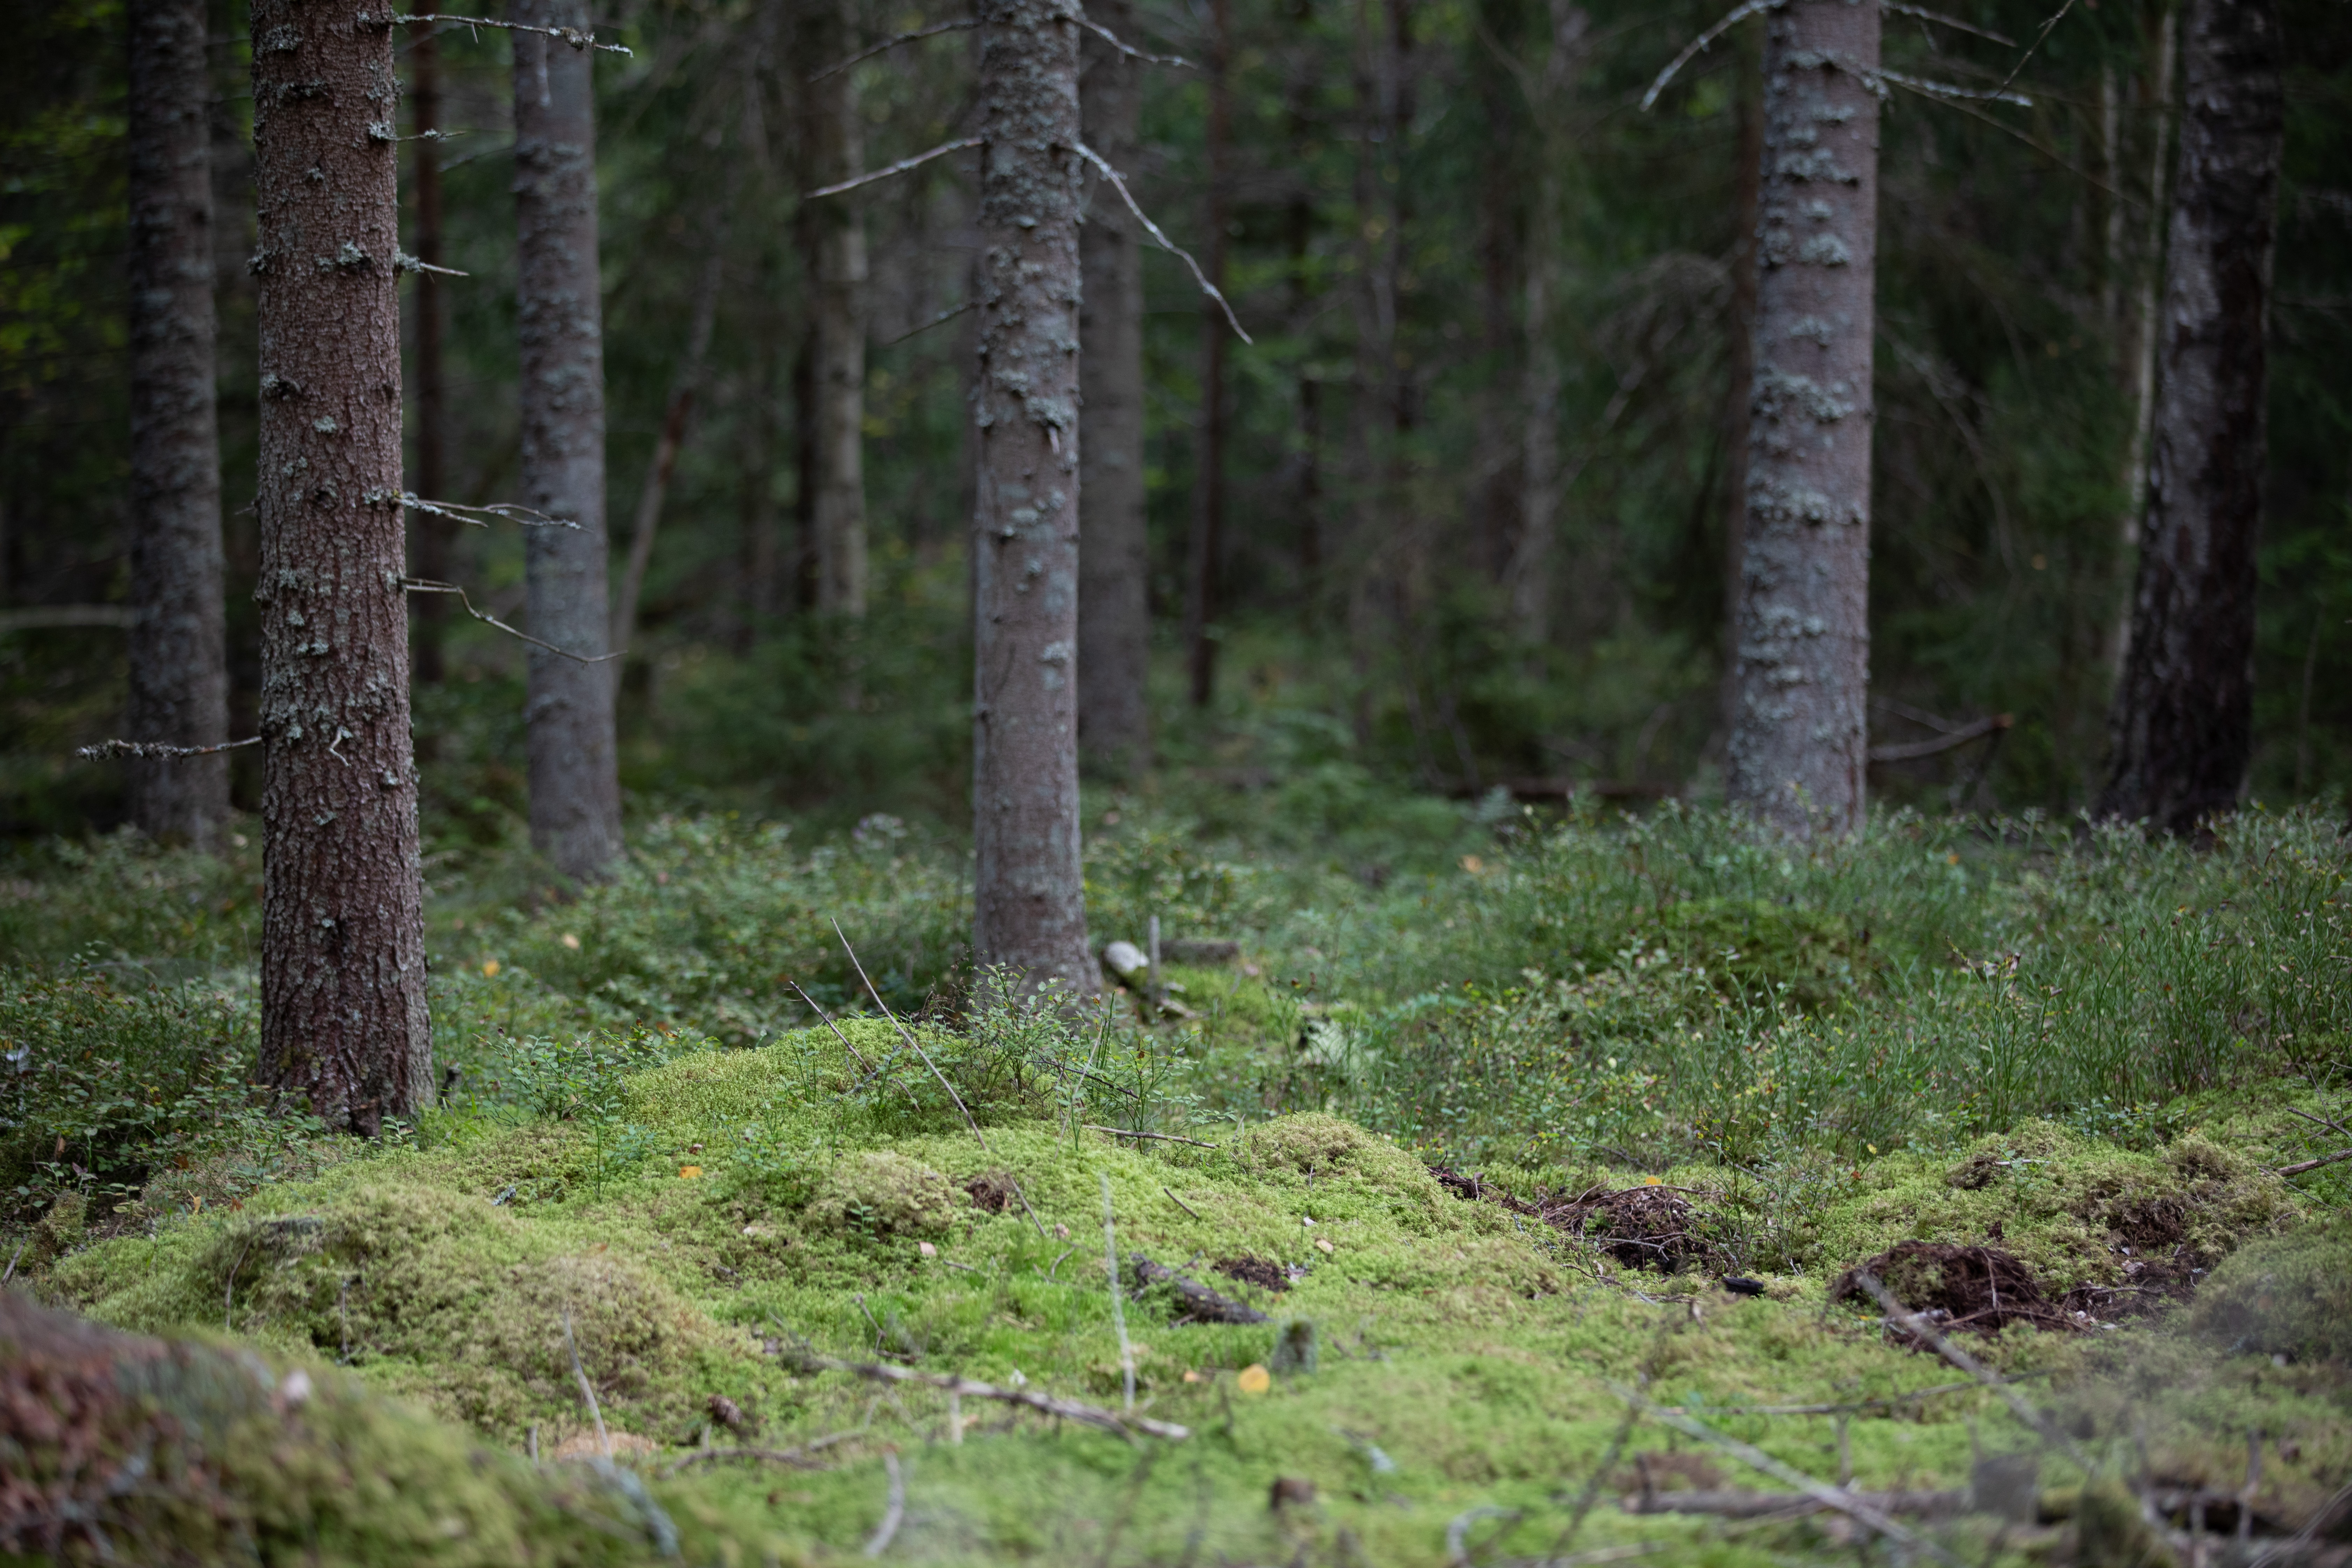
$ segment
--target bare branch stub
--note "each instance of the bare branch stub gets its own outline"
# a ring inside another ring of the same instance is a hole
[[[1099,37],[1126,57],[1146,63],[1187,69],[1192,68],[1192,63],[1180,57],[1158,55],[1139,49],[1128,44],[1106,27],[1081,14],[1077,18],[1081,25]]]
[[[1218,304],[1236,336],[1247,345],[1255,342],[1239,322],[1228,300],[1206,277],[1192,255],[1172,243],[1160,227],[1142,210],[1128,188],[1123,174],[1092,149],[1082,144],[1076,149],[1079,156],[1097,169],[1112,185],[1132,215],[1160,247],[1182,260],[1192,272],[1202,290]]]
[[[593,31],[559,27],[543,27],[476,16],[438,14],[401,15],[390,12],[378,18],[363,12],[357,17],[361,26],[409,26],[450,23],[477,27],[484,26],[537,34],[563,41],[576,49],[588,48],[633,58],[633,52],[625,46],[598,42]]]
[[[417,578],[403,578],[400,584],[406,592],[456,595],[469,616],[495,628],[562,658],[582,664],[598,664],[625,657],[619,653],[593,656],[581,655],[532,637],[473,605],[465,590],[457,584]]]
[[[980,24],[976,17],[962,17],[898,34],[855,55],[814,73],[806,80],[812,85],[899,46],[950,32],[975,29]]]
[[[172,760],[213,754],[260,743],[262,737],[257,735],[236,741],[199,747],[177,746],[156,742],[143,742],[115,739],[77,749],[75,755],[83,759],[96,761],[121,757],[147,760]]]
[[[938,146],[878,170],[806,193],[809,199],[834,195],[907,172],[925,163],[951,153],[982,145],[982,138],[967,137]]]

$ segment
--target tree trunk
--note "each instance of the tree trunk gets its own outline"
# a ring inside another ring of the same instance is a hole
[[[373,1136],[386,1116],[408,1116],[432,1100],[403,560],[401,363],[394,272],[397,230],[395,146],[370,129],[391,116],[395,90],[389,19],[358,21],[284,0],[252,5],[260,380],[257,589],[263,665],[260,728],[265,743],[261,1077],[277,1089],[303,1095],[327,1124]]]
[[[1114,777],[1129,776],[1149,764],[1150,742],[1148,689],[1150,642],[1149,563],[1143,463],[1142,237],[1115,192],[1097,184],[1080,235],[1084,292],[1080,318],[1082,408],[1080,416],[1081,519],[1078,681],[1079,737],[1089,763]],[[1081,122],[1087,142],[1116,168],[1131,169],[1139,132],[1139,65],[1089,36],[1081,42],[1087,62],[1080,80]],[[1110,31],[1128,37],[1135,21],[1130,0],[1098,0],[1094,14]]]
[[[818,609],[851,619],[864,616],[867,605],[867,535],[862,459],[866,363],[866,290],[868,270],[861,198],[852,195],[814,203],[811,213],[817,290],[815,330],[816,459],[814,513]],[[855,71],[843,69],[809,87],[813,168],[819,183],[828,184],[861,172],[863,143]],[[827,42],[809,57],[831,62],[848,54],[854,34],[855,8],[842,0],[819,0],[816,34]]]
[[[1864,812],[1878,101],[1858,73],[1879,64],[1880,8],[1843,0],[1797,0],[1767,16],[1759,263],[1737,666],[1738,708],[1728,748],[1727,798],[1793,835],[1851,832]]]
[[[2110,714],[2110,772],[2096,809],[2100,816],[2143,820],[2177,834],[2236,804],[2251,758],[2258,541],[2265,452],[2265,342],[2284,121],[2280,19],[2271,0],[2193,0],[2182,50],[2186,88],[2169,230],[2161,368],[2130,638]]]
[[[516,32],[513,40],[522,483],[527,505],[572,526],[534,526],[525,535],[528,616],[531,635],[572,653],[589,658],[606,652],[608,631],[604,385],[591,52],[541,35]],[[526,712],[530,817],[533,845],[566,877],[602,880],[622,850],[614,713],[614,684],[608,669],[533,647],[529,655]],[[535,26],[590,27],[586,0],[517,0],[514,19]]]
[[[183,746],[211,746],[228,740],[219,449],[215,396],[215,324],[205,9],[202,0],[133,0],[129,8],[130,304],[132,499],[129,733],[133,740]],[[153,838],[206,847],[228,808],[228,757],[217,754],[173,760],[139,759],[128,764],[132,821]]]
[[[1228,329],[1220,300],[1202,300],[1203,345],[1201,425],[1193,524],[1189,539],[1185,629],[1189,696],[1194,707],[1205,707],[1213,696],[1216,656],[1216,615],[1226,496],[1224,478],[1227,438],[1226,352]],[[1226,231],[1231,128],[1229,70],[1230,0],[1211,0],[1206,70],[1210,105],[1207,130],[1207,279],[1222,295],[1226,282]]]
[[[704,226],[709,244],[692,306],[686,347],[666,402],[664,418],[641,489],[633,521],[628,552],[612,613],[608,645],[613,651],[625,652],[632,644],[639,604],[666,495],[689,426],[714,327],[725,243],[729,229],[725,203]],[[612,662],[612,679],[617,683],[621,660]]]
[[[1056,978],[1083,994],[1097,988],[1087,944],[1081,872],[1075,670],[1079,568],[1078,159],[1077,14],[1074,0],[982,0],[982,17],[979,347],[974,404],[976,497],[971,541],[975,658],[975,952],[980,962],[1018,971],[1027,985]]]
[[[415,442],[417,493],[431,500],[451,500],[446,485],[446,409],[443,363],[445,301],[438,274],[420,269],[415,278],[412,302],[415,314]],[[415,143],[413,184],[416,257],[428,268],[444,265],[442,193],[437,140],[424,139]],[[409,45],[413,132],[422,139],[440,127],[437,41],[429,26],[419,31]],[[444,639],[450,608],[446,595],[423,593],[414,602],[415,673],[418,680],[436,684],[445,677]],[[416,575],[435,582],[453,579],[452,549],[457,523],[433,512],[417,511],[411,518]]]
[[[2140,80],[2139,107],[2146,126],[2140,163],[2143,179],[2137,190],[2147,226],[2135,237],[2125,202],[2109,198],[2107,303],[2116,342],[2118,380],[2129,390],[2132,423],[2124,457],[2123,486],[2127,500],[2118,531],[2127,557],[2137,556],[2141,515],[2147,502],[2147,451],[2155,405],[2158,342],[2157,295],[2162,281],[2168,162],[2170,153],[2178,21],[2169,4],[2158,4],[2147,47],[2150,58]],[[2126,592],[2117,608],[2109,642],[2109,660],[2120,676],[2129,642],[2133,598]],[[2125,151],[2132,144],[2117,112],[2109,119],[2110,167],[2122,186]]]
[[[1742,599],[1745,521],[1749,454],[1759,273],[1758,252],[1764,137],[1762,83],[1755,45],[1743,37],[1739,50],[1739,73],[1737,206],[1729,306],[1728,380],[1725,404],[1727,470],[1722,577],[1724,612],[1717,702],[1720,729],[1707,749],[1711,752],[1737,728],[1739,692],[1737,649]]]

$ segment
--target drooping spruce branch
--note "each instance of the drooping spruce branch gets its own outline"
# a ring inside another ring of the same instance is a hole
[[[1210,281],[1191,254],[1173,244],[1160,227],[1144,213],[1128,188],[1123,174],[1092,149],[1082,144],[1076,149],[1079,156],[1095,166],[1112,185],[1134,217],[1160,247],[1181,259],[1192,272],[1202,292],[1218,304],[1233,331],[1245,344],[1254,343],[1248,333],[1244,330],[1225,296]]]
[[[902,174],[939,157],[959,151],[982,145],[982,138],[968,137],[940,145],[897,162],[881,169],[809,192],[806,196],[811,199],[837,195]]]

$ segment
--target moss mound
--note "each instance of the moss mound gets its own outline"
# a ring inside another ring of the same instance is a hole
[[[2231,1350],[2284,1355],[2298,1361],[2352,1357],[2352,1219],[2339,1215],[2329,1222],[2281,1236],[2259,1238],[2220,1265],[2200,1292],[2192,1321],[2200,1331]]]
[[[945,1175],[891,1151],[861,1151],[845,1157],[824,1180],[806,1211],[812,1226],[877,1236],[937,1234],[949,1228],[964,1197]]]

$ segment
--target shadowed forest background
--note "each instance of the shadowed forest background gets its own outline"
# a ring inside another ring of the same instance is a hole
[[[1187,700],[1188,550],[1202,512],[1204,312],[1179,261],[1146,252],[1145,386],[1157,775],[1128,782],[1214,821],[1264,817],[1269,787],[1326,828],[1396,791],[1476,797],[1500,783],[1577,781],[1613,797],[1718,797],[1743,163],[1751,160],[1756,39],[1737,29],[1691,62],[1647,113],[1640,92],[1715,7],[1598,3],[1574,12],[1575,50],[1552,59],[1554,16],[1523,0],[1356,8],[1243,1],[1231,15],[1224,275],[1255,346],[1227,345],[1223,528],[1204,636],[1215,657],[1209,701]],[[972,257],[970,153],[861,191],[871,257],[864,426],[873,587],[863,624],[814,609],[811,248],[804,39],[743,5],[630,5],[597,23],[636,52],[596,60],[614,575],[714,248],[721,268],[709,358],[664,510],[621,693],[622,775],[633,805],[969,820],[966,378]],[[1938,808],[2070,813],[2095,790],[2129,570],[2132,315],[2146,259],[2157,6],[2074,6],[2024,68],[2031,110],[1894,94],[1883,122],[1872,597],[1873,743],[1902,745],[2000,712],[2016,724],[1986,744],[1872,768],[1875,798]],[[0,196],[0,818],[14,836],[106,829],[124,817],[120,768],[70,760],[73,748],[120,731],[127,670],[121,626],[45,625],[37,611],[121,603],[127,552],[123,63],[114,5],[41,6],[10,62]],[[2339,4],[2289,4],[2288,122],[2270,363],[2270,431],[2252,794],[2273,803],[2341,787],[2352,761],[2352,21]],[[513,496],[518,444],[508,34],[440,31],[441,140],[404,146],[403,242],[414,247],[415,159],[439,161],[446,279],[445,499],[480,504]],[[233,734],[251,732],[257,681],[249,95],[243,8],[218,6],[210,47]],[[427,844],[505,841],[521,809],[521,646],[459,616],[419,627],[418,729]],[[946,34],[854,67],[869,168],[967,132],[971,36]],[[1531,264],[1554,279],[1561,500],[1549,584],[1515,611]],[[1209,247],[1203,71],[1148,69],[1135,184],[1145,208],[1196,254]],[[1937,22],[1887,17],[1889,69],[1990,89],[2019,53]],[[490,613],[516,618],[523,574],[518,531],[460,529],[448,571]],[[1159,5],[1135,23],[1145,47],[1203,58],[1205,12]],[[1991,4],[1959,10],[2022,45],[2046,18]],[[418,429],[413,277],[403,285],[411,442]],[[866,5],[853,43],[932,19]],[[1558,230],[1530,232],[1546,150]],[[251,806],[259,761],[237,753],[236,798]]]

